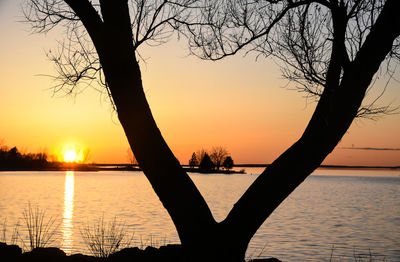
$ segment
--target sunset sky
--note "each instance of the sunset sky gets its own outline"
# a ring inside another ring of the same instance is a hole
[[[287,88],[287,81],[283,79],[276,62],[260,57],[257,61],[252,53],[245,57],[241,54],[216,62],[202,61],[188,54],[185,41],[174,38],[169,43],[158,47],[144,47],[140,50],[147,63],[141,62],[142,75],[145,91],[157,123],[168,144],[182,164],[186,164],[192,153],[202,148],[208,149],[214,146],[222,146],[228,149],[236,163],[270,163],[301,136],[316,104],[304,94]],[[67,147],[77,147],[91,150],[91,162],[114,163],[127,162],[128,142],[105,94],[90,88],[73,96],[60,93],[52,94],[52,79],[43,75],[55,75],[53,65],[46,57],[45,52],[58,46],[56,40],[61,40],[63,36],[57,30],[48,34],[31,34],[29,25],[17,21],[23,20],[20,5],[24,2],[20,0],[0,0],[0,141],[9,146],[16,146],[27,153],[43,151],[57,155]],[[400,165],[400,114],[379,118],[378,121],[356,120],[334,152],[326,159],[325,164],[363,165]],[[391,81],[380,103],[400,106],[400,82]],[[386,79],[383,75],[378,81],[374,89],[369,92],[369,99],[373,99],[383,89]],[[370,150],[375,148],[398,149],[394,150]],[[399,69],[394,78],[400,79]]]

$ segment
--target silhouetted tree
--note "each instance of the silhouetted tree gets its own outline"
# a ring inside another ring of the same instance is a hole
[[[224,160],[222,165],[223,165],[224,168],[228,170],[232,169],[234,165],[234,162],[232,158],[230,157],[232,156],[227,156]]]
[[[193,168],[197,166],[198,164],[199,166],[199,162],[197,158],[196,153],[193,152],[191,159],[189,160],[189,164],[190,168]]]
[[[46,32],[60,24],[64,25],[67,37],[58,50],[47,54],[54,63],[58,74],[55,78],[56,84],[53,91],[78,92],[77,88],[98,84],[104,86],[112,101],[136,159],[162,203],[170,215],[176,227],[182,243],[189,252],[203,250],[210,245],[208,240],[217,225],[205,200],[173,154],[161,134],[154,120],[143,89],[138,57],[138,49],[144,42],[151,45],[165,43],[173,31],[171,26],[178,21],[188,19],[187,10],[197,1],[187,0],[166,1],[158,0],[147,1],[143,0],[132,1],[122,0],[111,1],[101,0],[97,1],[79,0],[30,0],[24,11],[27,21],[31,23],[34,31]]]
[[[202,160],[199,165],[199,169],[203,171],[207,171],[208,172],[212,171],[215,167],[215,165],[208,154],[206,152]]]
[[[218,170],[219,170],[223,160],[229,155],[228,151],[224,148],[220,146],[216,146],[215,148],[214,146],[210,152],[210,155],[209,155],[211,159],[215,165],[217,169]]]
[[[22,157],[21,153],[18,151],[17,147],[15,147],[11,148],[8,152],[8,157],[14,159],[18,159]]]
[[[9,151],[5,145],[0,150],[0,169],[6,170],[9,169],[13,170],[18,169],[42,169],[48,167],[47,155],[45,152],[39,153],[32,153],[22,154],[18,151],[17,147],[13,147]]]
[[[208,154],[208,152],[204,149],[203,148],[201,149],[196,152],[196,156],[197,156],[199,164],[201,162],[203,158],[206,153]]]
[[[24,164],[23,165],[24,160],[21,154],[16,147],[12,147],[6,154],[6,163],[5,161],[6,167],[15,168],[23,166]]]
[[[377,98],[368,104],[362,104],[367,91],[374,83],[374,78],[380,67],[388,73],[390,78],[399,59],[400,39],[400,1],[392,0],[381,1],[363,0],[358,1],[340,0],[246,1],[226,0],[228,1],[208,1],[201,15],[192,21],[186,23],[186,33],[190,40],[191,51],[203,59],[218,60],[241,51],[257,53],[258,57],[271,56],[280,59],[283,75],[307,93],[315,96],[318,102],[313,115],[300,139],[275,160],[255,181],[234,206],[223,223],[239,228],[234,237],[241,243],[236,251],[243,252],[251,238],[265,220],[285,198],[315,170],[335,147],[342,138],[355,118],[359,116],[373,118],[382,114],[392,113],[393,109],[387,106],[377,106]]]
[[[47,154],[43,152],[41,153],[30,153],[23,156],[24,160],[24,167],[35,168],[43,168],[47,166]]]
[[[131,147],[140,165],[162,203],[169,213],[177,229],[180,238],[186,250],[193,253],[190,257],[198,261],[243,261],[248,243],[259,227],[272,212],[312,171],[316,169],[341,139],[354,119],[360,112],[359,108],[373,77],[386,57],[398,58],[398,37],[400,33],[400,0],[376,1],[313,0],[262,1],[139,1],[118,0],[112,1],[64,0],[31,0],[25,14],[35,30],[45,32],[59,24],[65,25],[68,37],[66,44],[62,45],[58,54],[48,54],[57,66],[59,84],[54,89],[70,91],[77,87],[79,83],[93,84],[97,81],[104,85],[114,104]],[[187,26],[186,34],[193,36],[192,48],[200,47],[205,58],[218,59],[251,45],[253,50],[266,50],[262,54],[273,54],[281,57],[293,70],[293,80],[319,82],[321,88],[320,99],[311,120],[301,138],[261,174],[233,207],[226,219],[220,222],[215,221],[208,206],[192,181],[182,168],[164,140],[155,122],[144,94],[137,52],[139,46],[145,42],[161,43],[167,40],[171,32],[171,25],[176,28],[183,23]],[[198,3],[195,13],[203,7],[204,12],[191,15],[191,7]],[[349,36],[352,32],[359,36],[351,46]]]

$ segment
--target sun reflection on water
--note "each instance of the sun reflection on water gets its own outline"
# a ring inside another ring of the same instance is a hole
[[[65,181],[64,204],[63,221],[62,226],[63,242],[62,246],[64,251],[68,254],[70,254],[72,250],[72,246],[73,240],[72,236],[73,232],[73,223],[72,223],[74,204],[74,171],[67,171],[65,177]]]

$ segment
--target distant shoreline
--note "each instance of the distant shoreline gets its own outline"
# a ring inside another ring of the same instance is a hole
[[[321,165],[321,166],[317,168],[328,169],[397,169],[395,170],[400,169],[400,166],[364,166],[358,165],[354,166],[340,165]],[[253,167],[267,167],[271,164],[238,164],[234,166],[237,167],[248,167],[246,168]]]
[[[76,165],[69,165],[56,167],[40,168],[0,168],[0,172],[7,172],[20,171],[18,172],[26,171],[30,171],[34,172],[41,171],[72,171],[87,172],[110,171],[134,171],[138,172],[143,170],[138,167],[126,164],[92,164],[82,165],[78,164]],[[227,170],[223,169],[217,170],[203,170],[196,168],[184,167],[183,165],[183,169],[187,172],[193,173],[212,174],[218,173],[219,174],[245,174],[244,170],[237,171],[235,170]]]
[[[109,171],[143,171],[139,167],[126,164],[86,164],[84,165],[80,164],[75,165],[71,165],[55,167],[41,168],[0,168],[0,172],[25,171],[73,171],[86,172]],[[400,166],[358,166],[336,165],[321,165],[318,169],[348,169],[353,170],[357,169],[362,170],[400,170]],[[186,165],[182,165],[182,166],[186,172],[208,174],[212,173],[231,174],[241,174],[245,173],[244,171],[230,170],[212,170],[206,171],[195,168],[191,168]],[[239,164],[234,166],[236,168],[265,168],[269,166],[269,164]]]

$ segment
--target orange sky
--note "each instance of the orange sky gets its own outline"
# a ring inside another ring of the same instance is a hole
[[[186,164],[193,151],[214,146],[224,146],[230,151],[236,163],[269,163],[300,137],[316,104],[304,98],[304,94],[284,88],[286,81],[282,79],[279,69],[273,61],[261,58],[256,61],[253,55],[245,57],[241,54],[218,62],[206,62],[189,56],[184,43],[174,41],[156,48],[146,47],[140,51],[147,63],[141,65],[145,91],[157,122],[165,138],[181,163]],[[20,1],[7,0],[0,2],[0,139],[7,145],[33,152],[45,150],[50,153],[59,153],[66,144],[75,144],[90,149],[92,162],[127,162],[127,142],[121,127],[105,95],[89,88],[75,96],[53,95],[50,89],[52,80],[39,74],[54,74],[52,65],[45,56],[45,51],[57,46],[55,40],[61,37],[55,32],[45,35],[33,35],[29,33],[29,26],[15,21],[21,20],[19,8]],[[324,164],[369,165],[400,165],[400,151],[350,150],[339,147],[375,147],[400,148],[400,115],[393,115],[374,121],[357,119],[338,147],[326,160]],[[400,83],[392,81],[381,103],[400,104]],[[383,87],[383,81],[377,84],[374,94]],[[398,71],[395,77],[400,78]]]

